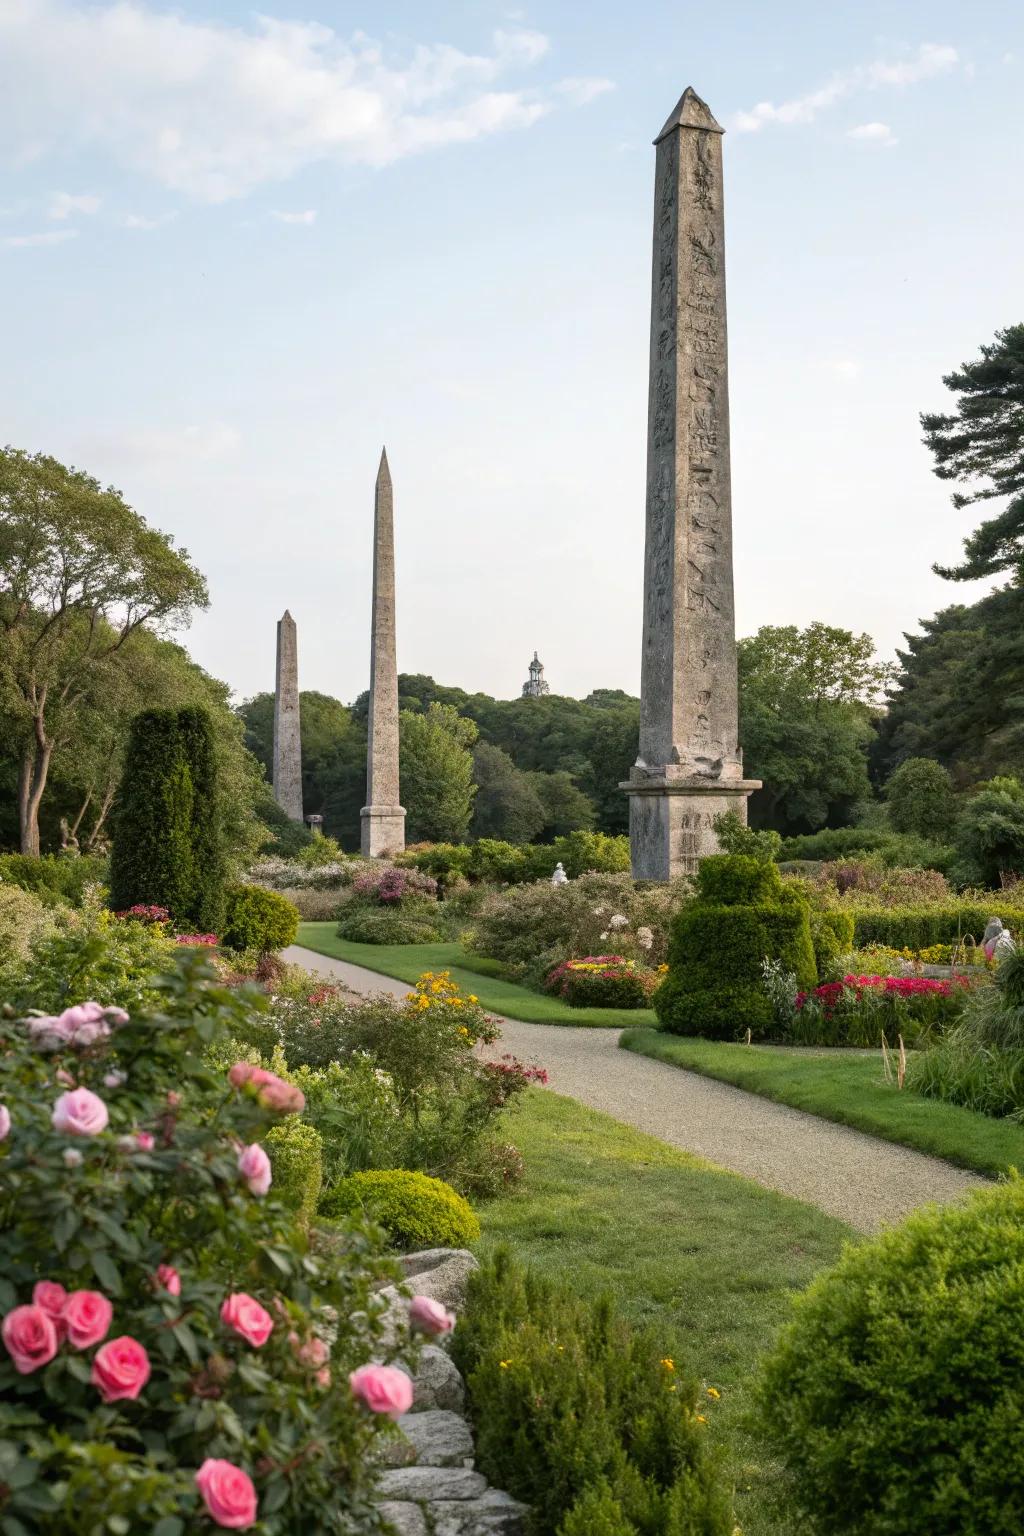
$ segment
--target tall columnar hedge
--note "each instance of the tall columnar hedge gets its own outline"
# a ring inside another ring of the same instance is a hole
[[[166,906],[176,924],[215,932],[223,915],[223,868],[220,848],[216,756],[210,719],[201,709],[158,709],[139,714],[133,721],[113,831],[110,878],[110,902],[115,911],[140,903]]]
[[[817,980],[807,901],[796,890],[784,887],[777,866],[746,855],[715,855],[702,860],[697,879],[697,894],[674,917],[668,952],[669,971],[653,999],[662,1029],[673,1033],[723,1039],[743,1039],[749,1029],[754,1038],[770,1033],[774,1022],[773,1007],[763,983],[763,960],[779,960],[803,990],[811,990]]]

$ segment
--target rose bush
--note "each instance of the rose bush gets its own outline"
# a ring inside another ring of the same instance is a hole
[[[545,983],[545,990],[560,997],[573,1007],[604,1007],[626,1009],[647,1008],[660,979],[658,972],[619,955],[601,955],[567,960],[550,972]]]
[[[32,1021],[0,1020],[0,1089],[8,1130],[0,1145],[0,1526],[7,1536],[85,1536],[94,1532],[172,1536],[221,1528],[257,1530],[261,1536],[303,1536],[311,1529],[368,1535],[385,1529],[370,1497],[372,1444],[388,1414],[355,1393],[349,1378],[372,1361],[386,1362],[371,1285],[390,1270],[367,1231],[350,1223],[338,1229],[329,1259],[321,1257],[274,1192],[264,1140],[281,1118],[267,1079],[242,1074],[236,1084],[202,1057],[263,1002],[257,993],[222,989],[202,952],[183,950],[172,973],[153,982],[159,1006],[129,1017],[118,1009],[84,1009],[93,1030],[32,1028]]]

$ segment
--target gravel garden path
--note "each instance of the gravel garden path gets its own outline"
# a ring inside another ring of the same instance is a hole
[[[984,1178],[944,1162],[668,1064],[617,1049],[619,1030],[532,1024],[505,1018],[495,1054],[507,1051],[549,1070],[549,1088],[697,1156],[810,1204],[866,1233],[898,1220],[928,1202],[948,1203],[988,1183]],[[408,984],[294,945],[282,953],[284,959],[341,982],[360,995],[384,991],[403,997],[410,991]]]

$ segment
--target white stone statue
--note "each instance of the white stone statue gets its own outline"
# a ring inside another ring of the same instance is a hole
[[[982,946],[988,959],[992,959],[1000,942],[1005,935],[1009,940],[1009,948],[1013,948],[1013,942],[999,917],[991,917],[983,934]]]
[[[564,870],[562,862],[560,860],[556,865],[555,869],[551,878],[551,884],[556,887],[568,883],[569,878]]]

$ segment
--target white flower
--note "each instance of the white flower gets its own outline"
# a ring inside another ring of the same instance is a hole
[[[629,921],[627,917],[621,914],[615,914],[610,919],[609,924],[609,928],[613,930],[618,930],[627,927]]]
[[[636,937],[638,942],[643,949],[648,950],[653,946],[654,936],[652,931],[649,927],[643,926],[637,929]]]
[[[604,915],[605,909],[602,905],[598,907],[593,909],[593,915],[600,917]]]
[[[603,941],[607,941],[609,937],[608,931],[605,931],[600,934],[600,939]]]
[[[82,1152],[74,1148],[67,1148],[62,1155],[66,1166],[70,1168],[80,1166],[83,1160]]]

